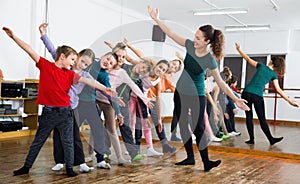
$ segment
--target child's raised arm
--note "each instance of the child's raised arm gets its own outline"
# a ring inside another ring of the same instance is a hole
[[[31,58],[37,63],[39,62],[39,60],[40,56],[32,49],[30,45],[29,45],[25,42],[19,38],[14,34],[12,30],[6,27],[1,28],[6,32],[6,34],[14,40],[24,51],[28,53]]]
[[[43,42],[45,46],[51,55],[54,60],[56,59],[56,49],[53,44],[49,38],[46,33],[46,28],[48,27],[48,23],[43,23],[39,26],[39,30],[41,35],[41,39]]]
[[[157,62],[154,60],[145,56],[143,52],[135,47],[134,47],[128,43],[128,41],[125,37],[123,43],[125,43],[129,49],[133,51],[135,55],[139,57],[140,59],[144,59],[149,61],[155,66]],[[140,62],[136,60],[134,60],[132,61],[126,57],[127,61],[128,61],[133,64],[137,64]]]

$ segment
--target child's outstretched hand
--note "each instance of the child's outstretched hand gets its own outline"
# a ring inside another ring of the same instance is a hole
[[[113,48],[113,46],[110,42],[104,41],[104,45],[105,43],[108,47]]]
[[[14,35],[12,30],[6,27],[1,28],[4,30],[9,37],[13,38],[13,34]]]
[[[118,93],[114,90],[110,88],[105,88],[103,91],[109,96],[114,97],[118,95]]]
[[[45,34],[46,34],[46,28],[48,27],[48,23],[42,23],[39,27],[39,29],[41,36]]]
[[[151,109],[155,106],[154,105],[153,103],[149,101],[146,105],[148,105],[146,106]]]
[[[127,38],[124,38],[123,43],[127,46],[128,46],[128,42]]]

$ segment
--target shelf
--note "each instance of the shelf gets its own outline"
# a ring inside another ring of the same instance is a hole
[[[0,117],[20,117],[23,115],[21,114],[0,114]],[[36,116],[39,114],[37,113],[23,113],[26,114],[28,116]],[[25,117],[24,117],[22,118],[27,118]]]
[[[19,97],[2,97],[0,96],[0,103],[4,104],[9,103],[14,103],[12,104],[18,103],[18,109],[22,107],[23,107],[24,114],[12,114],[4,114],[0,115],[0,118],[9,118],[13,119],[13,120],[18,118],[22,122],[24,127],[28,127],[30,129],[26,131],[28,132],[32,132],[36,130],[38,126],[38,106],[36,103],[37,97],[32,95],[36,95],[34,94],[29,94],[31,95],[25,98]],[[37,79],[26,79],[24,80],[6,80],[0,81],[2,84],[2,82],[15,83],[21,83],[23,84],[23,88],[25,88],[29,89],[29,88],[38,90],[39,80]],[[21,137],[22,136],[25,135],[29,135],[25,130],[19,131],[12,131],[15,133],[8,132],[4,132],[0,133],[2,136],[8,134],[9,136],[5,136],[5,137],[9,137],[11,136],[10,135],[14,135],[10,137],[17,137],[19,133]],[[0,93],[1,95],[1,89],[2,85],[1,83],[0,89]],[[24,118],[25,113],[26,116]],[[9,101],[11,102],[6,102]]]
[[[37,97],[27,98],[20,98],[6,97],[0,97],[0,100],[33,100],[37,99]]]
[[[19,130],[17,131],[1,132],[0,133],[0,139],[11,138],[26,136],[32,136],[36,134],[36,130]]]
[[[21,114],[0,114],[0,117],[20,117],[23,115]]]

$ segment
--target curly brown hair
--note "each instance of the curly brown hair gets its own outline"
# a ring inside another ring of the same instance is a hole
[[[285,63],[285,59],[283,57],[279,56],[273,56],[271,59],[273,65],[273,69],[276,74],[281,77],[285,74],[285,70],[286,66]]]

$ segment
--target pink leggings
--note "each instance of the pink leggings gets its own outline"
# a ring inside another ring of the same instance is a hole
[[[142,116],[142,112],[138,102],[138,99],[135,97],[131,96],[129,105],[130,111],[132,133],[135,133],[136,115],[136,110],[138,109],[140,116],[143,130],[145,139],[146,140],[147,148],[149,148],[153,147],[152,140],[152,135],[151,130],[150,123],[148,118],[144,119]]]
[[[209,137],[213,135],[213,134],[209,121],[208,115],[206,110],[205,109],[204,115],[204,119],[205,127],[206,135]]]

